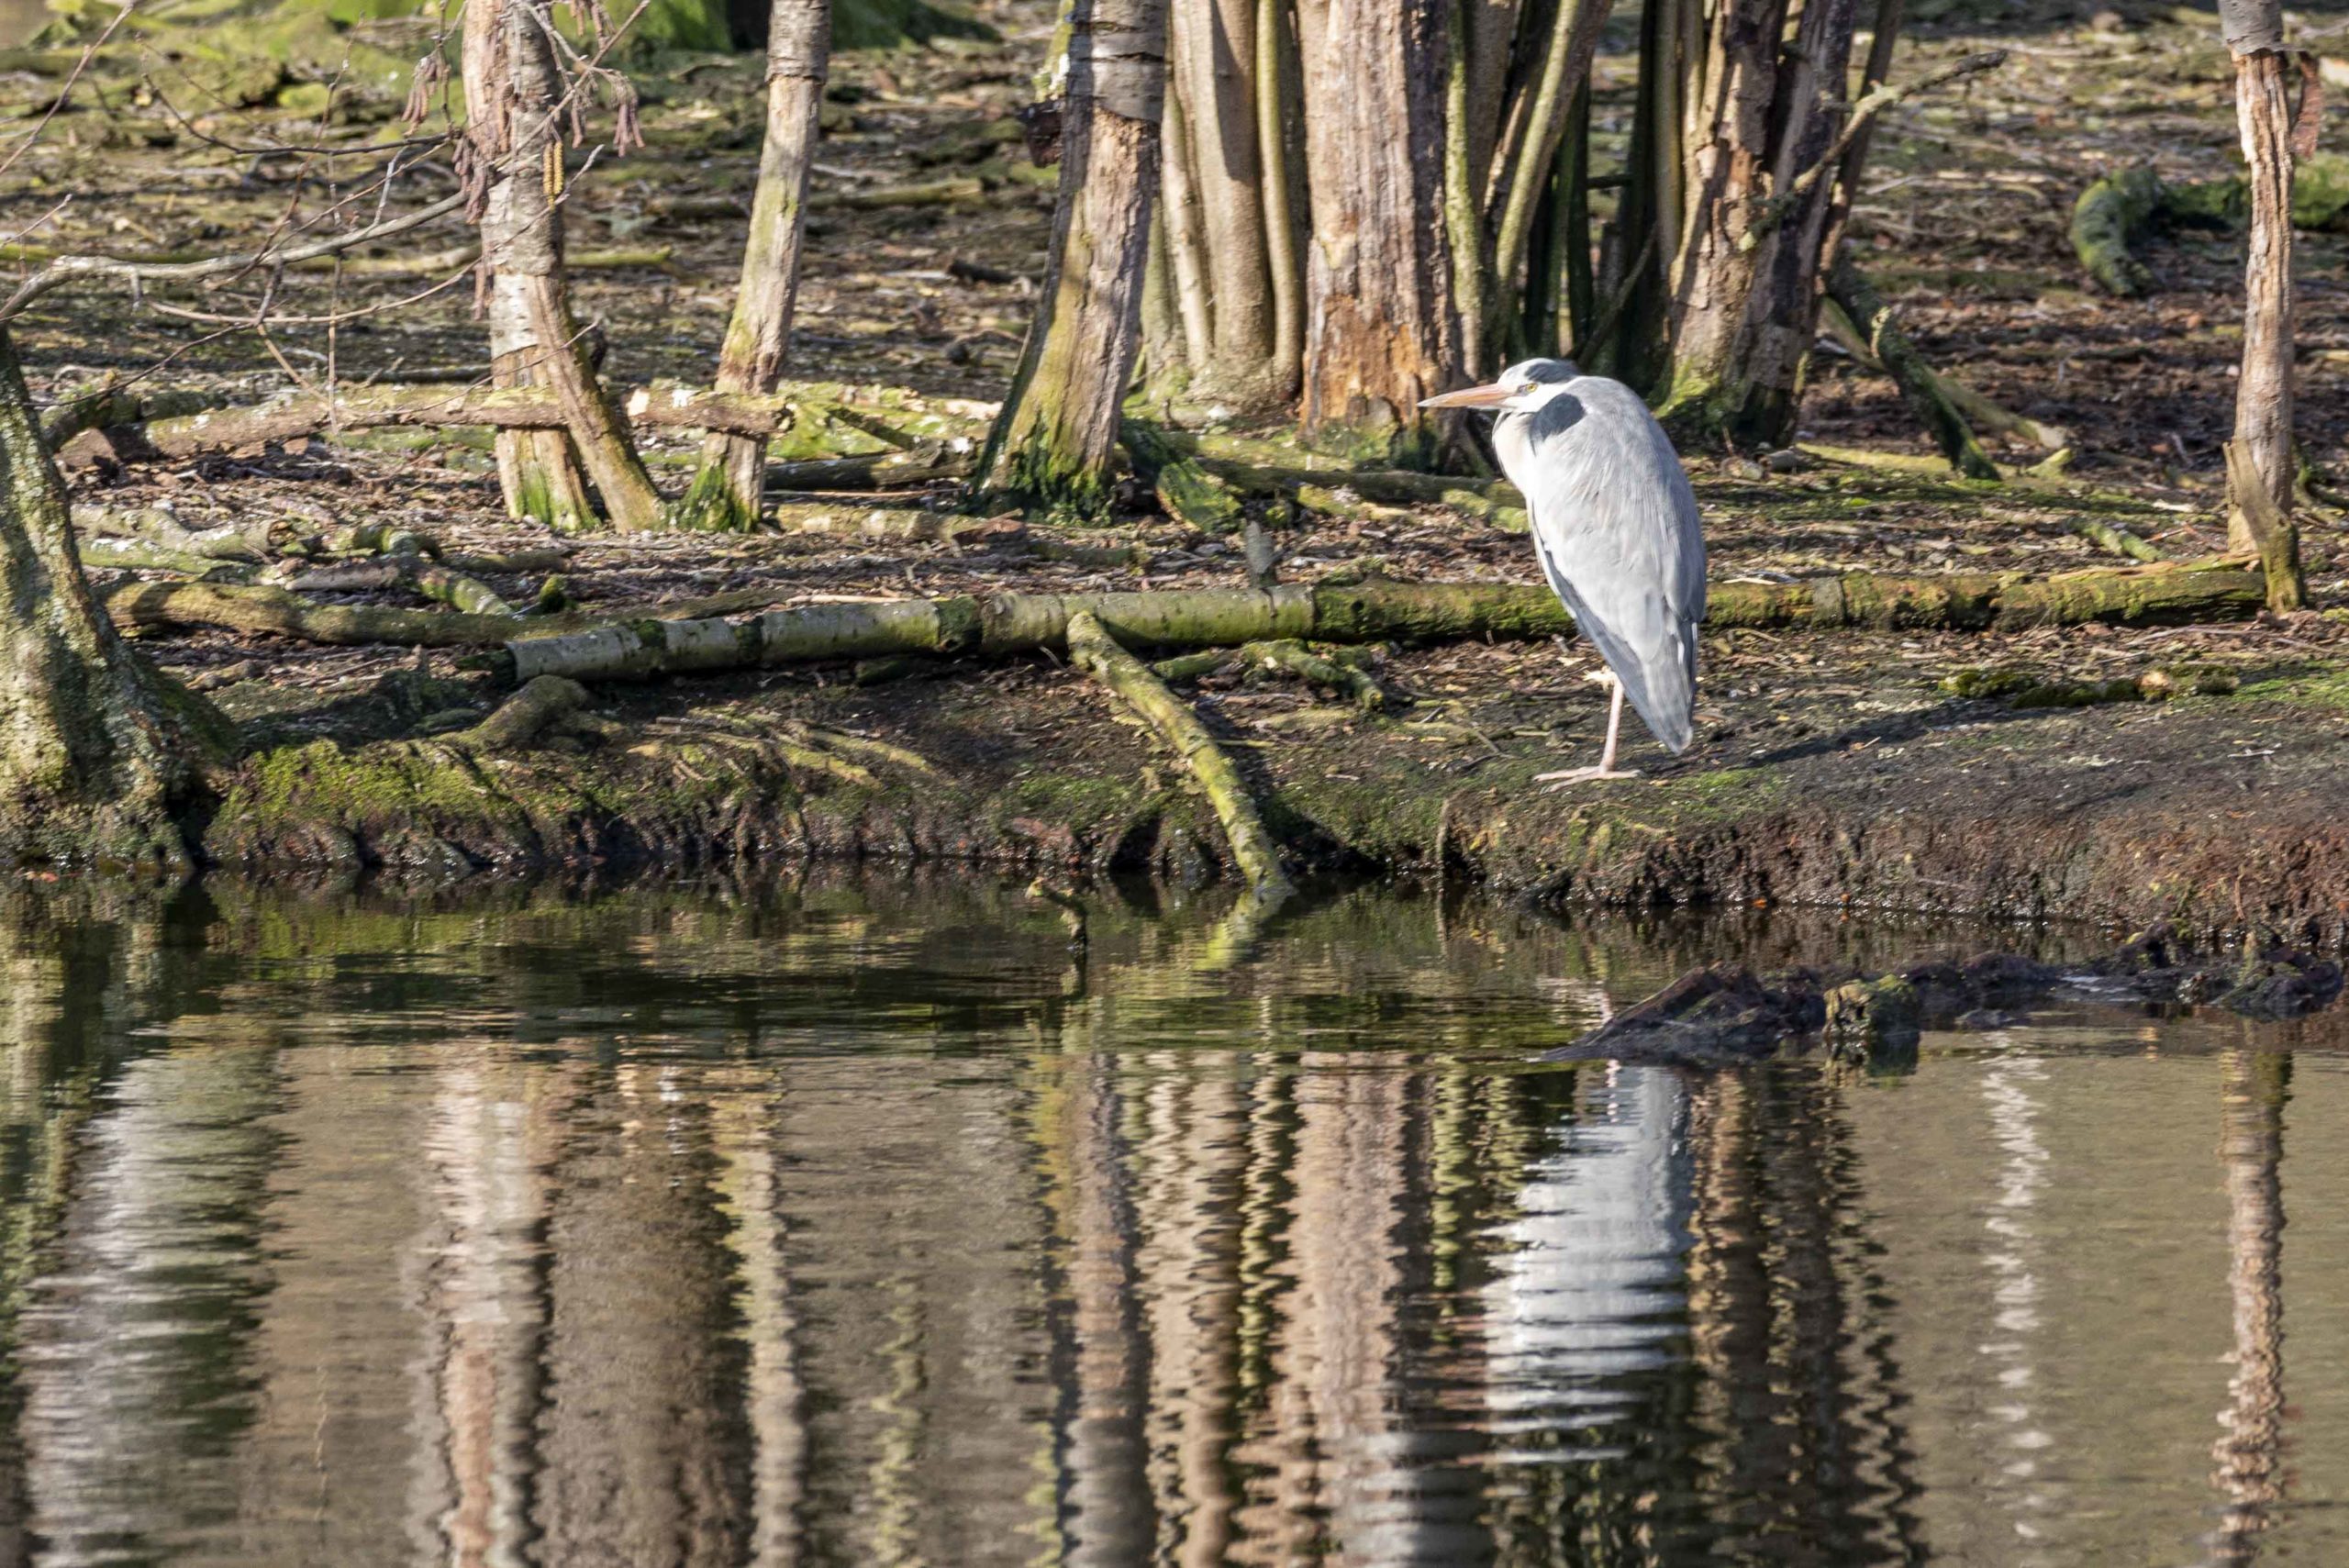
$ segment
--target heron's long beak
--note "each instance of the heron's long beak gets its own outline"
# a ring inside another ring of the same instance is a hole
[[[1447,393],[1422,400],[1419,407],[1458,407],[1488,408],[1501,406],[1512,395],[1512,388],[1500,384],[1486,384]]]

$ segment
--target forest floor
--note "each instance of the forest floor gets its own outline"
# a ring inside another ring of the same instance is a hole
[[[1209,676],[1195,689],[1202,713],[1245,760],[1278,828],[1315,862],[1453,868],[1563,898],[1780,900],[2281,925],[2339,942],[2349,916],[2349,625],[2316,612],[2278,623],[1990,633],[1734,632],[1708,639],[1697,746],[1676,761],[1632,735],[1642,781],[1542,794],[1530,776],[1595,753],[1605,713],[1586,648],[1483,644],[1390,651],[1378,670],[1391,709],[1367,717],[1303,687]],[[2143,250],[2162,287],[2143,301],[2091,293],[2065,239],[2072,198],[2098,172],[2150,161],[2166,178],[2220,178],[2237,168],[2228,74],[2211,16],[2173,7],[2038,7],[1978,23],[1948,7],[1914,28],[1895,79],[1987,46],[2011,51],[2002,70],[1887,115],[1854,229],[1860,258],[1933,362],[2012,408],[2071,431],[2076,458],[2060,481],[1982,486],[1802,456],[1765,469],[1732,453],[1688,452],[1717,579],[2121,566],[2072,529],[2092,515],[2185,560],[2222,549],[2221,462],[2239,338],[2240,238],[2165,236]],[[423,783],[422,728],[503,695],[461,654],[195,630],[145,638],[150,655],[238,717],[255,753],[211,831],[215,854],[464,873],[488,865],[839,851],[1184,866],[1213,845],[1171,770],[1085,680],[1045,655],[861,685],[845,665],[597,690],[613,728],[646,745],[540,754],[517,774]],[[1042,267],[1054,175],[1030,165],[1008,115],[1031,99],[1051,7],[1005,0],[976,7],[1006,38],[838,59],[790,369],[804,379],[910,387],[977,414],[1004,389]],[[0,219],[21,248],[232,252],[379,164],[406,83],[356,69],[324,94],[298,62],[270,79],[228,76],[162,35],[86,75],[33,146],[0,170]],[[39,399],[127,377],[253,404],[297,386],[486,380],[469,267],[415,275],[290,273],[259,331],[260,282],[155,299],[212,313],[195,322],[91,285],[48,296],[15,327]],[[707,383],[730,305],[759,128],[756,60],[672,58],[637,74],[649,147],[573,176],[572,249],[659,251],[575,276],[577,307],[604,327],[611,381]],[[732,593],[781,606],[836,597],[1240,585],[1238,547],[1141,512],[1112,531],[1029,527],[973,543],[877,540],[849,532],[575,538],[562,575],[585,611]],[[485,434],[400,431],[294,442],[185,461],[84,462],[71,470],[77,506],[172,507],[185,526],[276,519],[293,532],[391,520],[462,550],[502,553],[556,542],[502,517]],[[1303,515],[1279,536],[1284,581],[1364,572],[1434,581],[1539,581],[1526,539],[1442,506],[1339,522]],[[2349,280],[2340,235],[2304,234],[2299,252],[2302,439],[2321,498],[2349,491]],[[712,784],[709,760],[646,759],[662,736],[796,724],[890,741],[929,760],[936,774],[777,768]],[[1801,417],[1804,442],[1923,457],[1931,451],[1888,384],[1823,344]],[[2230,694],[2052,709],[1951,695],[1950,678],[1986,666],[2078,682],[2185,664],[2230,672]],[[2304,514],[2304,553],[2318,606],[2349,604],[2339,511]],[[30,126],[58,100],[57,59],[0,57],[0,109]],[[1633,62],[1620,46],[1599,61],[1597,167],[1620,161]],[[368,61],[415,58],[423,23],[363,23]],[[655,475],[681,486],[693,439],[644,432]],[[810,495],[844,514],[943,501],[943,495]],[[859,206],[906,185],[941,185],[942,200]],[[454,221],[407,240],[417,253],[462,245]],[[400,201],[431,200],[450,178],[429,163]],[[540,585],[519,575],[489,580],[518,603]],[[391,589],[324,600],[415,604]]]

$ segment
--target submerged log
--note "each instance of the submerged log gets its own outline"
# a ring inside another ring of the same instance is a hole
[[[1223,828],[1234,860],[1253,895],[1261,901],[1286,898],[1294,890],[1280,864],[1277,847],[1235,765],[1193,711],[1105,628],[1101,620],[1086,610],[1078,610],[1067,619],[1066,639],[1072,662],[1108,689],[1174,751],[1201,787]]]
[[[1724,1065],[1757,1060],[1814,1035],[1823,1035],[1831,1055],[1881,1067],[1910,1060],[1921,1028],[2006,1027],[2015,1022],[2015,1010],[2056,997],[2122,1004],[2212,1005],[2255,1018],[2288,1018],[2327,1006],[2342,994],[2343,977],[2339,964],[2287,947],[2253,945],[2238,959],[2199,956],[2184,951],[2167,927],[2156,926],[2099,960],[2062,969],[2010,954],[1987,953],[1965,962],[1929,961],[1881,974],[1797,969],[1763,975],[1726,964],[1689,973],[1570,1045],[1541,1054],[1542,1061],[1617,1061],[1697,1066]]]

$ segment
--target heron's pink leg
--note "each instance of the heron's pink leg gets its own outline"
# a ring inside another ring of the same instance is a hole
[[[1612,689],[1607,734],[1601,759],[1596,766],[1536,775],[1534,782],[1548,784],[1553,789],[1580,782],[1632,778],[1640,776],[1638,770],[1618,770],[1616,766],[1620,723],[1624,703],[1624,692],[1621,681],[1609,671],[1603,678]]]

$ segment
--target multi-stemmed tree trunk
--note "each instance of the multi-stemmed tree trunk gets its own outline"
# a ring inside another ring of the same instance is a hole
[[[198,699],[172,692],[126,647],[90,592],[75,548],[66,492],[44,444],[10,339],[0,327],[0,863],[27,860],[86,864],[124,863],[185,868],[189,854],[173,816],[195,784],[205,746]]]
[[[1425,465],[1438,457],[1445,429],[1416,405],[1458,382],[1463,361],[1444,216],[1444,69],[1447,6],[1440,0],[1301,0],[1297,7],[1310,211],[1301,411],[1302,430],[1310,444],[1366,462]]]
[[[2237,386],[2234,439],[2230,445],[2230,544],[2238,550],[2261,555],[2268,577],[2271,608],[2299,608],[2302,599],[2297,542],[2289,518],[2294,490],[2292,220],[2294,155],[2314,150],[2314,115],[2298,146],[2288,85],[2295,68],[2284,43],[2280,0],[2221,0],[2221,24],[2235,66],[2238,128],[2246,165],[2250,212],[2243,353]]]
[[[1183,263],[1201,285],[1192,304],[1200,342],[1185,341],[1191,396],[1252,410],[1278,405],[1295,389],[1295,355],[1284,361],[1278,337],[1284,305],[1293,318],[1297,291],[1292,242],[1276,267],[1270,209],[1279,206],[1286,219],[1286,178],[1274,176],[1284,165],[1287,130],[1275,120],[1267,139],[1258,107],[1266,82],[1265,53],[1258,48],[1260,28],[1281,29],[1284,6],[1269,0],[1170,0],[1167,106],[1163,125],[1170,201],[1178,192],[1186,203],[1181,231],[1200,249]],[[1269,90],[1277,93],[1278,54],[1275,44]]]
[[[777,385],[788,339],[798,278],[808,170],[818,136],[820,106],[829,65],[829,0],[774,0],[768,39],[766,128],[738,296],[721,353],[715,384],[720,393],[772,394]],[[760,515],[767,443],[760,438],[712,432],[704,443],[698,471],[677,516],[681,527],[739,532],[754,527]]]
[[[1062,128],[1062,181],[1047,279],[1013,386],[992,432],[979,469],[981,489],[1080,515],[1098,515],[1109,503],[1121,409],[1137,353],[1146,257],[1157,188],[1165,70],[1166,0],[1077,0],[1073,7]]]
[[[597,384],[569,307],[563,273],[561,213],[563,171],[558,120],[564,94],[553,50],[550,0],[482,0],[467,8],[462,41],[469,154],[490,178],[479,212],[484,266],[490,275],[489,308],[494,378],[499,386],[545,386],[563,408],[567,431],[500,433],[498,468],[508,510],[568,530],[594,522],[580,470],[594,483],[612,525],[628,531],[660,527],[662,506],[621,420]]]
[[[1657,229],[1668,366],[1659,387],[1661,410],[1691,427],[1758,441],[1781,441],[1790,428],[1802,371],[1818,327],[1824,272],[1858,169],[1848,160],[1833,173],[1822,169],[1848,114],[1847,78],[1856,7],[1854,0],[1825,0],[1804,6],[1792,39],[1786,39],[1787,0],[1721,0],[1698,37],[1675,37],[1674,60],[1653,61],[1648,84],[1658,160],[1675,155],[1666,94],[1679,104],[1677,233]]]

